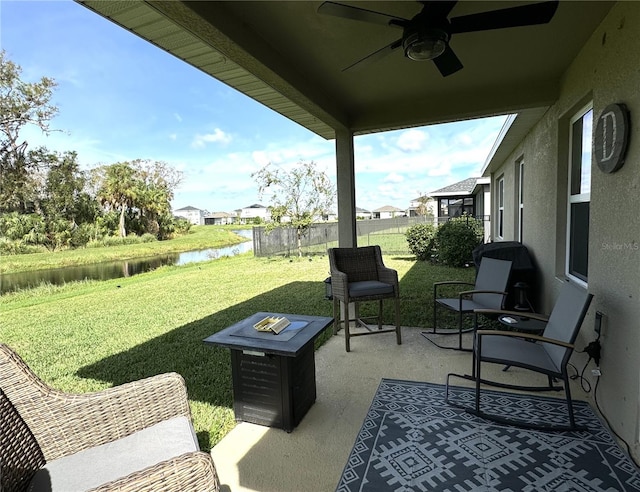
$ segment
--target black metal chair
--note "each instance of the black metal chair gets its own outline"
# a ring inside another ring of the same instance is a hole
[[[333,298],[334,334],[340,329],[340,324],[344,325],[345,333],[346,352],[350,352],[350,337],[357,336],[392,332],[396,333],[397,344],[401,344],[400,310],[399,299],[399,285],[397,271],[384,266],[380,246],[368,246],[356,248],[332,248],[328,249],[331,279],[331,290]],[[359,303],[367,301],[378,301],[377,330],[371,329],[359,315]],[[382,311],[384,299],[393,299],[395,306],[395,328],[389,329],[382,329]],[[351,323],[364,327],[367,331],[359,332],[351,332],[350,327]],[[355,303],[356,317],[350,320],[349,309],[349,303]],[[340,312],[340,303],[344,303],[344,320]]]
[[[474,327],[463,331],[463,316],[473,314],[476,309],[488,309],[499,310],[503,308],[503,304],[507,294],[506,290],[509,280],[512,262],[490,258],[482,258],[474,284],[458,281],[447,281],[434,283],[433,290],[433,317],[434,323],[432,332],[422,331],[422,335],[439,348],[470,351],[471,349],[462,347],[462,333],[474,330]],[[458,329],[437,330],[437,323],[438,306],[457,313],[458,313]],[[460,291],[457,298],[438,298],[438,288],[445,286],[462,285],[473,286],[473,290]],[[458,347],[452,347],[440,345],[431,339],[428,335],[443,335],[459,334]]]
[[[488,330],[479,330],[475,333],[473,354],[472,375],[448,374],[447,379],[446,401],[450,403],[448,397],[449,381],[450,377],[460,377],[475,381],[475,405],[473,409],[465,408],[469,412],[487,419],[521,427],[544,430],[567,431],[584,430],[576,425],[569,384],[568,363],[574,348],[574,343],[585,317],[593,296],[584,289],[567,281],[563,286],[541,336],[520,332]],[[529,420],[525,421],[517,418],[506,418],[483,412],[480,407],[481,399],[481,384],[523,391],[534,391],[565,390],[569,420],[569,426],[548,425],[538,424]],[[501,364],[527,369],[548,376],[548,386],[526,386],[483,380],[481,376],[482,362]],[[563,386],[554,385],[554,379],[562,380]]]

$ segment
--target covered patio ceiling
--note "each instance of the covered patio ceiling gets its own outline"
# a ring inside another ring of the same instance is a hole
[[[404,57],[401,48],[374,63],[343,73],[344,68],[400,37],[401,29],[319,14],[320,1],[224,1],[78,0],[80,3],[326,139],[336,138],[336,132],[346,131],[354,135],[500,114],[532,112],[531,125],[540,114],[540,110],[557,100],[562,74],[611,7],[613,2],[583,1],[562,1],[549,24],[458,34],[453,34],[450,44],[465,68],[444,78],[431,62],[414,62]],[[349,1],[344,3],[408,19],[420,12],[421,4],[415,1]],[[458,1],[448,18],[529,3],[524,1]]]

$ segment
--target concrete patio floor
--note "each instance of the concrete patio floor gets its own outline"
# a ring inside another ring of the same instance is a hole
[[[403,344],[397,345],[393,333],[351,339],[352,352],[345,352],[343,330],[326,342],[315,354],[316,362],[317,399],[301,422],[291,433],[249,423],[239,423],[211,452],[224,491],[297,492],[315,492],[334,491],[373,397],[382,378],[400,379],[444,384],[448,372],[469,373],[471,368],[471,353],[437,348],[423,337],[419,328],[403,328]],[[505,373],[499,365],[484,364],[482,377],[522,384],[545,384],[547,378],[514,368]],[[437,336],[437,342],[449,345],[458,341],[455,336]],[[585,398],[585,394],[578,385],[572,384],[573,399]],[[470,386],[470,382],[455,378],[451,383],[461,386]],[[544,395],[564,397],[562,392],[545,392]],[[466,346],[470,346],[470,335],[466,335]]]

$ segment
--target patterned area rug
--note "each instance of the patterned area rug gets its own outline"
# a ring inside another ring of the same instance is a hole
[[[373,491],[510,491],[514,492],[527,491],[640,491],[640,472],[618,445],[586,402],[575,401],[576,423],[588,426],[589,432],[540,432],[496,424],[467,413],[444,402],[445,386],[428,383],[383,379],[359,433],[337,488],[338,492]],[[566,418],[566,401],[559,399],[483,390],[483,409],[501,413],[505,416],[548,415],[550,420]],[[450,386],[450,400],[471,407],[475,396],[472,389]],[[484,407],[485,400],[491,405]]]

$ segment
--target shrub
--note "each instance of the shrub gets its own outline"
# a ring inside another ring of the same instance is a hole
[[[416,224],[408,228],[405,234],[408,243],[409,251],[420,261],[431,260],[435,246],[435,241],[436,229],[433,224],[424,223],[420,224]]]
[[[11,240],[5,237],[0,237],[0,255],[26,254],[41,253],[46,251],[46,248],[44,246],[27,244],[25,241],[19,240]]]
[[[436,234],[436,241],[439,262],[455,267],[461,267],[472,260],[472,251],[482,242],[483,236],[482,227],[480,221],[471,217],[465,216],[452,219],[439,227]]]

